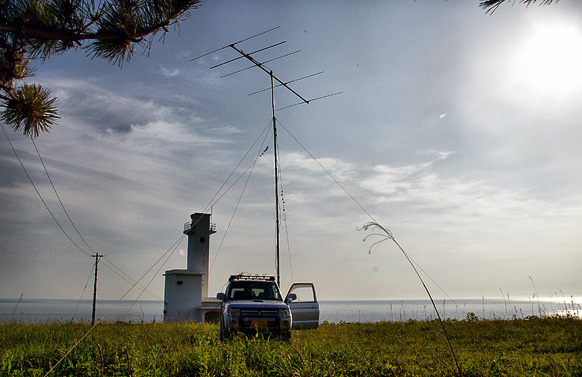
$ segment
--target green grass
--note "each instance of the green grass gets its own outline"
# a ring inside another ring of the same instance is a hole
[[[238,337],[222,343],[218,338],[218,326],[209,324],[126,324],[120,323],[99,325],[52,371],[51,376],[422,376],[457,376],[458,372],[445,342],[438,322],[406,322],[367,324],[347,323],[322,325],[316,330],[294,331],[291,341]],[[446,321],[445,325],[464,376],[582,376],[582,321],[571,318],[536,318],[506,321],[482,321],[469,317],[464,321]],[[43,376],[60,360],[70,347],[91,328],[86,324],[54,324],[28,325],[15,322],[0,324],[0,376]]]

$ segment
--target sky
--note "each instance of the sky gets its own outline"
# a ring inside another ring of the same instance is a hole
[[[564,0],[548,6],[505,4],[489,15],[474,1],[292,1],[204,1],[181,26],[147,51],[139,50],[121,69],[103,60],[87,58],[81,49],[36,64],[34,79],[57,95],[60,123],[35,140],[42,162],[29,138],[4,127],[25,169],[61,227],[55,222],[27,177],[3,132],[0,137],[0,298],[90,298],[94,252],[107,256],[99,265],[99,299],[163,299],[165,270],[186,269],[186,239],[175,246],[191,213],[210,211],[218,232],[211,237],[209,294],[222,291],[229,275],[241,272],[275,275],[275,223],[271,97],[269,91],[248,95],[270,87],[270,77],[257,68],[222,77],[250,65],[242,59],[211,70],[211,66],[239,56],[230,47],[200,59],[191,59],[272,28],[279,28],[236,46],[248,53],[285,40],[282,45],[254,55],[260,62],[299,50],[296,54],[265,64],[284,82],[323,72],[288,85],[309,100],[342,91],[337,95],[276,111],[283,215],[281,226],[281,289],[284,294],[292,282],[314,282],[320,300],[427,298],[421,283],[395,243],[361,229],[372,220],[386,227],[416,264],[435,299],[500,299],[505,298],[577,300],[582,296],[580,273],[582,244],[582,124],[582,6],[576,0]],[[282,87],[274,90],[277,109],[299,101]],[[219,200],[213,199],[240,161],[240,165],[225,187],[241,177]],[[147,291],[132,288],[125,274],[147,286]],[[45,172],[42,161],[65,208],[65,214]]]

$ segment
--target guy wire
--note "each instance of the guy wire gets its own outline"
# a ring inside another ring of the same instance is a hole
[[[429,297],[430,300],[436,313],[443,331],[447,344],[450,350],[458,372],[461,376],[461,370],[456,355],[449,338],[445,327],[435,303],[424,281],[415,266],[416,262],[413,263],[412,259],[395,239],[390,231],[381,226],[378,222],[374,220],[370,213],[350,194],[340,182],[336,179],[331,174],[298,140],[288,129],[279,123],[279,124],[311,157],[333,180],[373,221],[364,225],[364,229],[371,225],[376,226],[386,232],[388,238],[394,242],[403,254],[413,269],[420,281]],[[422,271],[428,276],[424,270]]]
[[[130,307],[124,315],[124,317],[128,315],[131,310],[146,290],[153,281],[159,274],[162,268],[164,267],[171,257],[175,252],[181,243],[181,242],[185,237],[182,237],[182,238],[180,242],[176,242],[172,252],[167,256],[164,262],[160,264],[160,266],[156,272],[145,286],[136,299],[135,299]]]
[[[330,177],[356,204],[367,216],[375,222],[375,220],[371,214],[356,200],[338,180],[323,166],[313,154],[306,149],[303,145],[285,126],[278,122],[278,123],[302,148],[306,152]]]
[[[242,174],[233,182],[229,188],[216,199],[218,195],[219,195],[221,191],[226,185],[230,179],[238,169],[239,167],[246,158],[248,154],[252,151],[253,148],[260,139],[263,134],[269,129],[270,125],[269,123],[263,130],[256,139],[249,149],[242,158],[221,186],[209,202],[203,211],[206,212],[210,208],[217,204],[222,198],[241,178],[246,172],[246,171]]]
[[[73,320],[77,313],[80,303],[83,297],[90,280],[94,270],[95,266],[95,264],[92,264],[92,267],[82,293],[80,298],[77,304],[75,311],[73,315]]]
[[[290,240],[287,221],[286,216],[286,210],[283,185],[282,171],[280,161],[280,156],[278,159],[279,163],[278,172],[279,170],[280,191],[281,201],[280,201],[282,221],[284,225],[288,254],[289,263],[291,278],[292,281],[295,281],[293,271],[292,259],[291,254]]]
[[[248,175],[240,195],[234,209],[228,224],[222,238],[216,253],[214,257],[209,271],[211,271],[218,256],[220,252],[233,220],[242,199],[243,195],[250,180],[253,171],[259,158],[263,156],[264,152],[259,153],[253,162],[239,177],[229,188],[229,190],[235,185],[237,181],[248,172]],[[259,150],[263,150],[263,146],[264,146],[267,139],[270,134],[265,131],[270,128],[269,124],[261,134],[264,134],[263,141],[261,145]],[[256,140],[255,142],[251,148],[256,144]],[[245,156],[249,153],[250,152],[246,152]],[[224,196],[225,192],[221,197]]]
[[[139,282],[172,250],[175,246],[175,245],[180,243],[186,236],[182,235],[150,268],[136,281],[134,285],[127,290],[111,307],[104,315],[100,317],[90,329],[77,341],[70,347],[67,351],[50,369],[43,377],[47,377],[76,347],[78,345],[89,335],[96,326],[100,324],[103,319],[128,295],[131,290],[136,287]]]

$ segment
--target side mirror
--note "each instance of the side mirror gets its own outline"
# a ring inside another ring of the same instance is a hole
[[[287,297],[286,302],[289,303],[293,301],[297,300],[297,295],[294,293],[290,293]]]
[[[221,301],[225,301],[226,300],[226,296],[225,293],[220,292],[222,293],[217,293],[216,298]]]

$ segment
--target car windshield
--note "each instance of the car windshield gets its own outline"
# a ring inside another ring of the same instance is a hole
[[[278,288],[274,282],[256,281],[233,281],[230,286],[230,290],[228,296],[228,300],[282,300]]]

